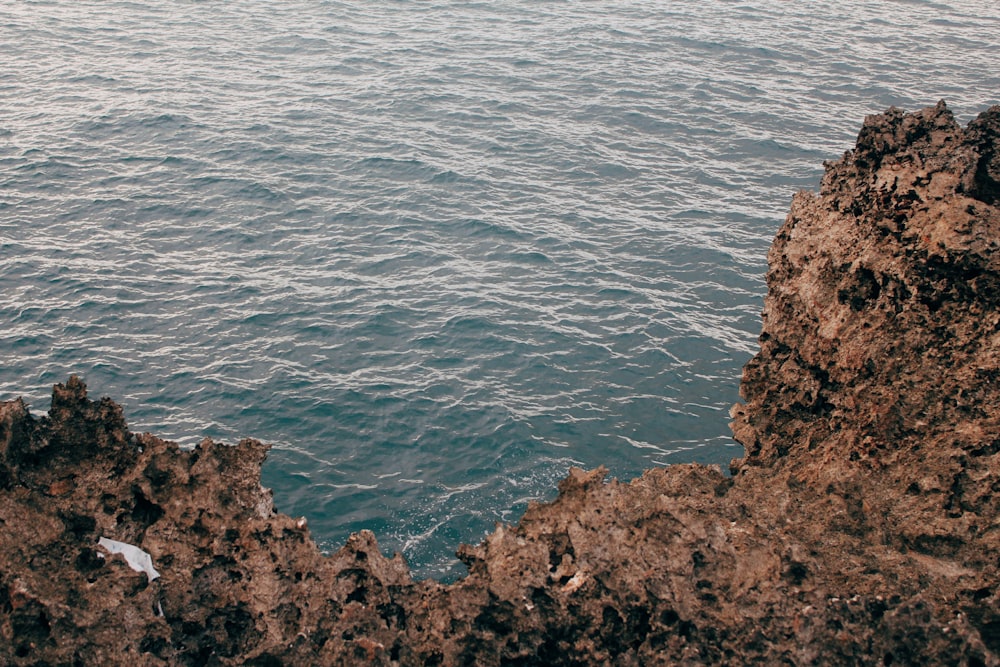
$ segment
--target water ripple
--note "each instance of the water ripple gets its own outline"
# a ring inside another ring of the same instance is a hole
[[[701,3],[394,2],[352,0],[206,3],[13,1],[0,8],[0,270],[0,391],[44,408],[48,385],[80,372],[96,392],[123,399],[132,427],[193,444],[206,435],[230,441],[247,434],[275,443],[264,477],[283,512],[309,515],[311,530],[331,549],[357,528],[374,528],[386,549],[401,549],[422,575],[451,576],[458,566],[451,553],[459,541],[474,541],[496,521],[514,520],[527,501],[550,496],[569,465],[608,465],[618,477],[681,461],[725,462],[739,452],[725,426],[742,365],[756,348],[766,250],[796,188],[816,186],[822,162],[850,146],[862,117],[893,104],[911,109],[945,98],[962,119],[997,101],[1000,12],[989,2]]]

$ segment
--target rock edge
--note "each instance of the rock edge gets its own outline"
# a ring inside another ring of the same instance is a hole
[[[1000,208],[1000,106],[988,109],[963,130],[943,103],[911,114],[894,109],[866,119],[855,149],[827,167],[819,193],[799,192],[770,252],[761,351],[744,369],[741,404],[733,407],[733,430],[747,454],[732,464],[733,477],[697,464],[650,470],[631,482],[606,481],[606,471],[570,471],[553,503],[531,505],[517,526],[500,526],[479,545],[459,548],[470,574],[452,585],[413,580],[402,558],[385,558],[371,533],[363,530],[329,558],[320,554],[304,522],[276,512],[259,478],[268,447],[249,438],[231,447],[205,440],[192,450],[128,429],[120,407],[107,398],[91,402],[80,379],[55,386],[49,416],[35,419],[20,400],[0,403],[0,663],[16,665],[264,665],[332,664],[417,665],[906,664],[1000,665]],[[160,577],[153,579],[97,546],[101,536],[131,544],[149,553]]]

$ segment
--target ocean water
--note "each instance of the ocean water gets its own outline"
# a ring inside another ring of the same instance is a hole
[[[864,116],[894,105],[911,110],[945,99],[963,123],[1000,99],[1000,6],[994,2],[713,0],[703,2],[586,0],[144,1],[9,1],[0,8],[0,398],[24,397],[38,414],[47,410],[51,384],[80,373],[94,393],[122,402],[131,427],[191,446],[206,435],[229,443],[249,435],[274,444],[263,474],[281,512],[306,516],[321,548],[335,550],[353,530],[372,528],[386,552],[401,551],[419,575],[450,579],[464,571],[452,555],[460,542],[477,542],[498,521],[515,522],[529,501],[550,499],[570,466],[603,466],[625,480],[650,467],[690,461],[725,464],[743,450],[729,437],[727,409],[737,400],[740,369],[756,349],[767,250],[795,190],[817,186],[823,163],[851,146]]]

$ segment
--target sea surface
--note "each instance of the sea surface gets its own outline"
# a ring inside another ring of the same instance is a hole
[[[743,366],[756,350],[767,250],[796,190],[817,187],[823,163],[851,147],[864,117],[893,105],[912,110],[945,99],[963,124],[1000,98],[1000,3],[903,1],[431,0],[5,1],[0,15],[0,400],[23,396],[37,415],[47,411],[52,384],[81,374],[94,396],[108,395],[123,404],[131,427],[192,446],[205,436],[231,443],[249,435],[274,445],[262,475],[281,512],[306,518],[321,548],[334,551],[353,530],[372,529],[386,552],[401,551],[419,575],[449,580],[465,571],[452,555],[460,542],[477,542],[498,522],[515,522],[531,500],[549,500],[570,466],[604,467],[623,481],[647,468],[692,461],[723,465],[742,452],[726,426]]]

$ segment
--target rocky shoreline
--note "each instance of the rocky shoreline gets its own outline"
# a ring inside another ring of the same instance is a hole
[[[648,471],[632,482],[607,481],[605,471],[571,471],[552,503],[531,505],[517,526],[500,526],[479,545],[459,547],[470,574],[452,585],[413,580],[402,558],[385,558],[371,533],[362,531],[330,557],[320,554],[304,520],[276,513],[259,477],[268,447],[250,439],[230,447],[207,440],[192,450],[128,429],[120,407],[107,398],[92,402],[77,377],[55,387],[48,417],[33,418],[19,399],[0,403],[0,663],[15,665],[418,665],[907,664],[1000,665],[1000,188],[1000,107],[993,107],[962,129],[943,103],[909,115],[895,109],[866,119],[855,149],[827,167],[819,193],[798,193],[770,252],[761,352],[746,366],[732,431],[747,450],[728,477],[708,466],[682,465]],[[97,543],[103,538],[148,552],[157,576]]]

